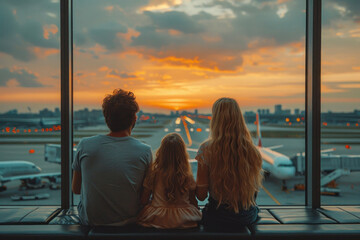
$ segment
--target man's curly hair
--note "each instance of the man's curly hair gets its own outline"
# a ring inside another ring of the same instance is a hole
[[[128,129],[132,126],[136,118],[136,114],[139,110],[138,104],[135,99],[136,99],[135,95],[131,92],[120,89],[115,89],[112,94],[107,95],[104,99],[102,105],[103,113],[107,125],[112,132],[116,132]]]

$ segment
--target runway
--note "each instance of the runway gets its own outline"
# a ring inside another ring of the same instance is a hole
[[[205,119],[198,120],[190,118],[191,121],[184,116],[179,117],[158,119],[157,123],[140,123],[135,127],[132,135],[144,142],[152,147],[154,153],[159,146],[162,138],[166,134],[172,132],[178,132],[182,137],[190,150],[189,153],[190,159],[194,159],[196,155],[196,151],[202,142],[208,138],[209,134],[209,121]],[[34,163],[41,168],[43,173],[60,172],[60,164],[50,163],[44,161],[44,146],[46,142],[53,143],[60,143],[60,137],[59,133],[49,133],[43,136],[34,133],[32,134],[16,136],[9,136],[2,134],[0,140],[0,161],[9,161],[18,160],[29,161]],[[294,184],[305,184],[304,176],[297,176],[287,181],[288,191],[281,191],[282,181],[271,176],[263,181],[264,188],[258,193],[257,203],[260,205],[305,205],[305,195],[304,191],[298,191],[294,190]],[[44,184],[44,188],[33,190],[19,190],[20,181],[6,182],[7,190],[0,193],[0,205],[60,205],[60,190],[50,190],[48,185]],[[322,195],[322,204],[359,204],[360,194],[360,172],[353,172],[348,176],[344,176],[337,180],[338,188],[342,189],[340,196],[330,196]],[[275,150],[285,155],[291,157],[297,154],[305,151],[305,139],[300,137],[287,137],[289,138],[274,137],[268,138],[264,136],[262,140],[263,146],[268,147],[278,145],[283,145],[283,147]],[[344,137],[328,138],[322,138],[322,149],[336,148],[334,154],[347,154],[351,155],[360,154],[360,146],[359,139],[349,138]],[[83,137],[99,134],[106,134],[107,130],[106,125],[102,126],[88,127],[76,130],[74,141],[76,143]],[[12,201],[10,197],[14,195],[33,195],[39,193],[49,193],[50,197],[44,200]],[[262,131],[304,131],[301,129],[290,129],[282,127],[262,127]],[[196,178],[197,163],[192,161],[192,171]],[[360,134],[360,129],[358,130],[345,131],[345,134],[352,133]],[[249,124],[249,130],[255,130],[254,124]],[[345,145],[351,143],[351,148],[346,148]],[[75,197],[75,204],[79,197]],[[342,131],[336,128],[337,133]],[[205,201],[198,204],[205,204]]]

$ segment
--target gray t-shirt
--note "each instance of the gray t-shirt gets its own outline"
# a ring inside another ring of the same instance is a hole
[[[122,225],[134,221],[140,209],[140,195],[145,174],[152,160],[152,156],[151,147],[132,137],[114,137],[103,135],[99,135],[82,139],[77,147],[77,152],[72,167],[76,171],[80,171],[82,175],[81,193],[80,202],[78,206],[79,216],[83,225]]]

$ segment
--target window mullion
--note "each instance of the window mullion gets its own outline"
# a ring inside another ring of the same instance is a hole
[[[70,49],[69,26],[69,0],[61,0],[60,4],[61,32],[61,207],[65,209],[69,208],[71,200],[70,176],[70,160],[72,156],[72,111],[72,96],[71,92],[72,82],[72,78],[70,75]]]
[[[320,181],[321,175],[320,150],[321,104],[321,41],[321,0],[307,0],[306,19],[306,133],[306,185],[306,206],[314,208],[320,207]]]

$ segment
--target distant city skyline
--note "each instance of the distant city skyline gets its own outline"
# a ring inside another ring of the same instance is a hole
[[[280,104],[276,104],[273,106],[268,108],[264,108],[242,109],[243,114],[251,112],[255,113],[258,112],[262,114],[299,114],[303,113],[306,109],[298,108],[290,108],[285,105]],[[58,107],[50,108],[52,107],[45,107],[39,110],[26,107],[26,111],[21,111],[17,108],[11,109],[4,111],[0,111],[0,115],[12,112],[14,114],[39,114],[48,112],[53,113],[60,116],[60,108]],[[186,112],[190,112],[202,114],[211,114],[211,108],[207,111],[204,110],[202,111],[197,108],[191,109],[170,110],[160,109],[163,111],[148,111],[140,106],[140,111],[147,113],[151,113],[155,114],[157,113],[171,115],[171,113],[181,112],[185,111]],[[91,112],[92,111],[101,111],[101,107],[93,108],[83,107],[85,108],[75,108],[74,113],[81,111],[87,110]],[[332,112],[339,113],[360,112],[360,108],[355,108],[350,110],[334,111],[322,111],[322,113]]]

